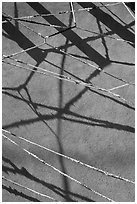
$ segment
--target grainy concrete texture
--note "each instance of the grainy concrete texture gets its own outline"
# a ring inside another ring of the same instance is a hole
[[[81,161],[82,162],[128,179],[134,182],[135,172],[134,162],[135,158],[134,117],[134,96],[135,94],[134,85],[129,85],[112,91],[133,104],[133,105],[128,105],[119,98],[105,92],[92,88],[90,89],[77,84],[55,78],[53,75],[48,76],[3,63],[2,76],[3,93],[2,102],[2,122],[3,128],[13,133],[63,154]],[[68,76],[75,80],[90,82],[99,87],[109,89],[124,84],[123,82],[77,60],[82,60],[98,67],[101,67],[104,71],[130,82],[134,82],[135,55],[134,42],[134,19],[127,10],[122,3],[106,7],[95,8],[89,11],[79,11],[75,13],[77,27],[51,37],[46,42],[63,50],[72,54],[76,59],[66,55],[51,47],[44,45],[17,55],[14,58],[56,73]],[[107,202],[108,200],[92,192],[81,185],[64,176],[31,156],[9,141],[3,138],[3,176],[11,180],[61,201],[95,202]],[[5,135],[12,139],[24,148],[33,153],[46,162],[88,186],[101,194],[118,202],[134,202],[134,184],[110,177],[47,151],[5,133]],[[16,2],[3,3],[3,8],[4,16],[9,15],[16,18],[24,16],[53,13],[53,15],[34,18],[26,20],[36,21],[45,24],[50,24],[58,26],[74,26],[72,13],[62,14],[56,14],[60,11],[70,11],[70,6],[68,2]],[[13,20],[3,24],[3,55],[9,55],[39,44],[43,42],[42,38],[22,25],[23,24],[46,37],[65,28],[42,25],[30,22],[18,21]],[[53,200],[37,195],[7,181],[3,180],[3,202],[20,202],[41,201],[49,202]],[[75,10],[89,7],[102,6],[102,3],[77,3],[75,1],[73,5]],[[10,59],[3,59],[6,62],[18,64]],[[24,68],[29,66],[22,65]],[[3,21],[7,18],[3,17]]]

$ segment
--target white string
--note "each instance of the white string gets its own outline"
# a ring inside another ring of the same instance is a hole
[[[99,87],[90,82],[90,83],[85,82],[77,80],[74,80],[67,76],[63,75],[62,76],[62,77],[54,75],[50,75],[52,76],[51,77],[59,78],[57,79],[63,80],[74,83],[78,85],[80,85],[93,89],[97,89],[97,90],[105,92],[110,94],[113,95],[113,96],[118,98],[125,102],[127,105],[131,105],[134,106],[134,104],[133,104],[124,98],[122,97],[118,94],[111,92],[111,91],[104,88]],[[16,65],[16,64],[3,61],[3,63],[4,63],[15,66],[16,67],[22,68],[28,70],[41,74],[48,76],[51,76],[46,74],[48,73],[44,73],[44,72],[32,69],[27,68],[19,65]],[[35,66],[36,69],[37,69],[39,68]],[[32,66],[34,67],[33,64]]]
[[[113,174],[107,172],[97,168],[81,162],[72,158],[54,151],[30,141],[24,138],[21,139],[25,140],[25,141],[35,145],[52,152],[61,156],[88,167],[94,170],[109,176],[135,184],[135,182],[129,180]],[[16,143],[5,136],[3,134],[3,138],[4,137],[10,141],[12,141],[12,143],[18,146],[30,155],[34,157],[43,163],[49,166],[60,173],[61,174],[63,174],[64,173],[44,161],[32,153],[27,150],[22,148],[17,144]],[[131,84],[134,85],[134,83],[130,82],[120,86],[114,87],[108,90],[98,87],[98,89],[112,94],[120,98],[125,101],[127,100],[123,98],[119,95],[112,92],[111,91],[122,87],[127,86]],[[116,202],[111,199],[91,189],[84,184],[83,184],[75,179],[66,174],[65,176],[78,183],[86,188],[103,197],[109,200],[109,201]],[[18,61],[19,63],[23,63],[29,66],[33,66],[34,68],[41,69],[46,72],[50,72],[48,73],[51,74],[62,77],[61,80],[67,80],[66,76],[67,77],[68,76],[62,75],[62,76],[56,73],[52,72],[49,71],[39,67],[34,66],[28,63],[28,64],[24,62],[19,62],[19,59]],[[10,58],[14,56],[30,50],[40,46],[44,44],[46,44],[53,47],[52,45],[46,43],[46,41],[43,42],[45,43],[38,45],[37,45],[31,48],[29,48],[20,52],[12,54],[13,55],[6,56],[2,59],[9,58]],[[74,23],[76,24],[74,12],[78,12],[73,9],[70,11],[65,11],[69,13],[72,12],[73,16]],[[80,81],[76,81],[76,79],[74,83],[83,84],[81,85],[88,86],[89,84],[90,83],[84,83]],[[49,198],[49,199],[53,199],[54,201],[58,201],[46,195],[42,194],[39,193],[39,195],[42,195]],[[77,11],[87,10],[88,11],[94,8],[85,8]],[[135,18],[131,12],[126,6],[125,3],[123,3],[124,5],[133,17]],[[26,17],[20,17],[22,18],[26,18],[33,17],[35,16],[30,16]],[[71,53],[67,53],[66,55],[70,55],[75,58]],[[96,67],[96,69],[105,72],[102,70],[99,69],[101,68]],[[19,20],[19,18],[13,18],[13,20]],[[48,38],[50,36],[45,36],[44,39]],[[127,41],[120,39],[116,39],[119,40],[123,41],[127,42]],[[43,38],[43,36],[39,33],[39,36]],[[90,89],[92,87],[93,89],[93,86],[90,84]],[[87,64],[89,64],[85,62],[83,60],[82,62]],[[120,4],[118,3],[114,4],[113,5],[115,5]],[[109,6],[109,4],[107,4],[104,6]],[[29,189],[33,192],[35,190]],[[95,67],[94,65],[90,65],[90,66]],[[39,16],[43,16],[41,15],[37,15],[37,17]],[[19,68],[19,65],[15,65],[13,66],[18,66]],[[122,79],[124,83],[126,81]],[[63,50],[59,49],[60,52],[60,50],[64,52]],[[72,6],[73,8],[73,4],[71,2]],[[51,15],[55,15],[53,14],[48,14]],[[42,72],[40,73],[45,74],[44,72],[42,73]],[[71,82],[71,78],[69,78]],[[11,134],[14,134],[12,133],[8,132]],[[18,136],[20,139],[22,138]],[[53,48],[56,49],[56,47]],[[47,14],[42,14],[45,15]],[[15,60],[17,63],[16,59]],[[29,68],[24,68],[27,69]],[[28,191],[27,187],[26,188]],[[36,192],[37,193],[38,195],[38,192]],[[49,25],[51,25],[50,23]],[[53,24],[52,26],[54,26]],[[28,29],[30,29],[29,27]],[[4,63],[6,63],[5,61]],[[33,71],[32,69],[31,71]],[[22,185],[21,187],[23,187]],[[113,4],[110,4],[111,5]],[[62,13],[63,15],[63,12]],[[78,61],[78,58],[77,59]],[[10,180],[9,181],[10,183]]]
[[[41,67],[38,67],[29,63],[24,62],[24,61],[13,58],[10,57],[9,59],[18,62],[16,63],[20,63],[24,65],[29,66],[31,67],[39,70],[43,72],[38,72],[44,74],[45,74],[46,71],[48,74],[54,75],[65,78],[69,78],[67,76],[53,72],[48,70]],[[26,69],[30,70],[31,69],[26,67],[20,66],[18,67]],[[8,64],[10,64],[15,66],[19,66],[18,65],[11,63]],[[3,63],[8,63],[8,62],[3,61]],[[6,57],[6,55],[2,55],[5,57]],[[36,72],[38,71],[36,70],[35,70]],[[31,70],[32,72],[32,69]]]
[[[104,175],[112,177],[116,179],[122,180],[126,182],[128,182],[134,184],[135,184],[135,182],[128,179],[108,172],[93,166],[87,164],[73,158],[60,153],[50,149],[44,146],[38,144],[22,137],[20,136],[15,135],[15,134],[10,132],[10,131],[3,129],[2,130],[14,137],[16,137],[29,143],[39,147],[43,149],[53,153],[57,155],[61,156],[67,159],[73,161],[71,162],[75,162],[91,169],[100,173],[104,174]]]
[[[125,7],[133,18],[135,19],[135,16],[133,14],[124,2],[122,2]]]
[[[4,59],[16,56],[16,55],[21,54],[25,52],[27,52],[31,50],[39,47],[45,44],[47,42],[44,42],[39,44],[26,49],[12,54],[6,56],[5,54],[5,57],[2,59]]]
[[[88,63],[80,59],[79,59],[71,54],[71,53],[66,52],[63,50],[57,47],[53,46],[50,44],[46,42],[44,43],[50,47],[52,47],[52,48],[57,50],[64,54],[68,55],[69,56],[72,58],[76,59],[76,60],[88,65],[95,68],[96,69],[108,75],[109,76],[110,76],[123,82],[127,83],[131,85],[136,85],[132,82],[128,82],[124,79],[120,78],[105,71],[101,69],[101,68],[91,64],[92,63]],[[36,32],[32,29],[21,23],[22,25],[33,32],[41,37],[41,38],[46,39],[50,37],[52,36],[47,36],[45,37],[41,34]],[[74,25],[73,29],[75,27]]]
[[[38,17],[44,17],[49,16],[56,15],[60,14],[59,15],[72,13],[72,11],[59,11],[58,13],[54,13],[44,14],[37,14],[29,16],[19,17],[18,18],[14,18],[14,20],[18,20],[27,18],[28,19]],[[83,11],[89,11],[93,9],[97,9],[96,8],[90,7],[86,8],[81,8],[77,10],[73,10],[75,13]],[[97,6],[97,8],[99,8],[107,6],[107,7],[110,6],[114,6],[119,4],[123,4],[120,2],[116,2],[118,3],[111,4],[107,4],[103,6]],[[2,23],[7,23],[7,21],[3,21]]]
[[[72,53],[68,53],[57,47],[53,46],[50,44],[46,42],[46,46],[47,44],[48,46],[60,51],[61,52],[77,60],[78,61],[82,62],[82,63],[87,65],[91,67],[93,67],[98,70],[105,74],[107,74],[107,75],[116,79],[123,82],[127,83],[131,85],[136,85],[132,82],[129,82],[124,79],[120,78],[105,71],[99,67],[96,66],[91,64],[91,63],[83,61],[84,60],[79,59],[71,54]]]
[[[103,33],[103,34],[91,31],[77,26],[76,28],[80,30],[81,30],[94,34],[92,33],[99,35],[96,37],[105,37],[119,41],[132,44],[134,44],[132,45],[136,44],[130,41],[118,38],[112,37],[114,36],[110,36],[106,33]]]
[[[33,23],[37,24],[41,26],[48,26],[58,28],[67,28],[67,26],[60,26],[47,23],[44,23],[30,20],[22,19],[19,18],[17,19],[6,14],[7,15],[9,19],[5,21],[7,21],[8,23],[9,20],[22,21],[28,23]],[[6,22],[4,21],[3,21],[4,24]],[[3,13],[5,14],[4,11]]]
[[[34,33],[38,35],[39,36],[44,39],[44,42],[38,45],[34,46],[33,46],[30,48],[28,48],[24,50],[14,53],[4,57],[3,59],[8,58],[21,54],[25,52],[27,52],[31,50],[39,47],[47,43],[46,42],[45,40],[58,34],[61,33],[65,32],[66,30],[74,28],[76,26],[70,27],[65,27],[67,28],[61,31],[59,31],[55,33],[48,36],[42,36],[42,34],[40,33],[35,32],[34,30],[20,22],[19,22],[21,25],[30,30]],[[8,15],[11,19],[12,17]]]
[[[54,77],[58,79],[67,81],[77,84],[81,84],[82,86],[84,82],[82,82],[78,80],[73,80],[69,77],[64,75],[58,76],[59,75],[55,73],[51,75],[48,75],[47,73],[37,70],[31,69],[27,67],[24,67],[20,65],[17,65],[13,63],[3,61],[3,63],[15,66],[16,67],[17,67],[31,71],[37,73],[52,77]],[[32,65],[30,65],[37,69],[38,69],[40,68]]]
[[[126,84],[122,85],[119,86],[115,87],[114,87],[110,89],[107,89],[110,91],[118,89],[129,85],[130,84]]]
[[[45,197],[52,200],[58,202],[62,202],[60,201],[59,201],[45,194],[40,193],[30,188],[16,182],[6,178],[7,177],[2,176],[2,179],[11,183],[15,185],[25,189],[32,192],[33,193],[34,193],[40,196]]]
[[[108,75],[109,76],[121,81],[127,83],[131,85],[136,85],[132,82],[128,82],[125,80],[109,73],[105,71],[99,67],[96,66],[91,64],[92,63],[88,63],[80,59],[79,59],[71,54],[71,53],[66,52],[61,49],[57,47],[53,46],[45,41],[44,43],[50,47],[52,47],[52,48],[57,50],[64,54],[68,55],[69,56],[72,58],[76,59],[76,60],[81,62],[92,67],[93,67],[98,70]],[[47,36],[45,37],[41,34],[36,32],[32,29],[22,23],[20,24],[22,25],[33,32],[34,33],[42,38],[46,40],[48,38],[53,36],[53,35],[58,34],[58,32],[54,34],[53,33],[52,36]],[[61,32],[63,31],[59,31],[59,33]],[[16,53],[17,54],[16,52],[14,55],[14,57]],[[72,27],[68,28],[71,29],[71,28]],[[18,54],[20,54],[19,52]]]
[[[73,17],[74,24],[76,27],[76,18],[75,17],[73,4],[74,3],[70,2],[71,10]]]
[[[43,163],[45,165],[51,168],[62,175],[77,183],[90,191],[91,191],[97,195],[108,200],[108,201],[115,202],[115,201],[110,198],[109,198],[106,196],[94,190],[86,185],[87,184],[82,183],[76,179],[61,171],[55,167],[46,162],[42,159],[40,158],[36,155],[29,151],[24,148],[23,148],[14,141],[9,138],[3,134],[2,135],[3,137],[8,140],[12,143],[17,146],[22,150],[29,154],[31,156]]]

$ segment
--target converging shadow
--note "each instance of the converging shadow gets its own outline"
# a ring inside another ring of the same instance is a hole
[[[135,43],[135,35],[131,32],[128,30],[114,19],[112,19],[114,18],[100,9],[94,4],[91,2],[79,2],[79,5],[84,8],[95,8],[97,9],[93,9],[89,11],[88,12],[96,18],[110,29],[119,36],[123,39],[130,42]],[[133,46],[132,43],[131,46]]]
[[[16,195],[14,196],[19,196],[33,202],[41,202],[41,201],[33,197],[27,195],[23,193],[18,191],[18,190],[12,188],[9,186],[8,188],[6,185],[2,185],[2,189],[8,191],[10,193]]]
[[[3,28],[9,35],[14,40],[24,49],[28,49],[26,48],[31,47],[35,45],[19,31],[9,22],[8,21],[8,26],[4,25],[3,24]],[[26,52],[37,62],[36,66],[38,66],[44,59],[49,51],[52,51],[52,53],[54,49],[48,50],[43,54],[43,50],[40,49],[40,48],[36,48],[34,49]],[[34,72],[32,71],[24,83],[15,89],[18,91],[25,87],[27,85],[34,74]],[[91,74],[86,80],[88,82],[94,77],[95,77],[101,72],[97,70]],[[71,39],[71,35],[70,35],[69,40],[73,39],[73,37],[77,37],[79,36],[75,35],[73,31],[71,30],[68,31],[62,34],[65,35],[67,37],[66,35],[69,35],[66,33],[71,32],[71,33],[69,34],[74,34]],[[58,19],[55,18],[55,19],[57,22],[55,23],[58,23]],[[98,55],[94,55],[97,57],[97,62],[98,60]],[[105,61],[104,62],[104,64],[108,64]],[[115,99],[114,100],[114,101],[118,101],[119,104],[119,101]],[[104,61],[105,58],[101,57]],[[83,91],[84,94],[87,91]],[[99,64],[103,62],[101,61],[100,61]],[[83,41],[80,38],[81,42]],[[88,44],[87,45],[91,48]],[[36,70],[36,68],[33,69]],[[94,91],[93,91],[94,93],[96,92]],[[75,39],[74,41],[76,42]],[[88,89],[87,87],[86,90]],[[121,101],[120,103],[122,104]],[[111,98],[110,96],[109,98]],[[32,4],[31,5],[32,7]],[[54,18],[53,19],[54,21]],[[60,21],[59,22],[60,24]],[[82,45],[83,47],[83,44]],[[81,96],[81,93],[80,94]],[[113,101],[113,98],[112,99]]]
[[[7,33],[10,38],[11,39],[17,43],[19,47],[20,47],[24,50],[26,50],[27,49],[35,46],[35,44],[31,41],[22,33],[10,22],[8,22],[2,25],[2,29]],[[36,62],[36,63],[40,64],[45,58],[47,54],[48,53],[43,53],[43,50],[37,47],[38,48],[35,48],[31,50],[26,51],[26,53],[30,55],[30,57],[32,57]],[[3,17],[6,21],[7,20],[6,16],[3,15]]]
[[[104,46],[105,51],[106,55],[105,53],[106,59],[108,59],[110,61],[108,50],[104,36],[102,35],[103,33],[103,31],[101,27],[100,21],[97,19],[97,21],[96,19],[97,23],[101,37],[103,46]]]
[[[105,7],[104,3],[100,2],[105,9],[107,10],[120,21],[126,26],[128,25],[117,15],[113,12],[106,6]],[[132,28],[132,27],[129,28],[133,31],[134,31]],[[123,6],[124,6],[124,5],[123,4]]]
[[[30,103],[28,104],[30,107],[41,120],[50,130],[56,138],[59,146],[59,153],[64,154],[63,147],[62,145],[60,135],[61,137],[61,119],[58,120],[57,129],[57,133],[55,133],[55,132],[48,124],[42,116],[37,110],[38,106],[33,103],[31,99],[31,97],[29,93],[27,88],[25,89],[28,96],[29,100]],[[72,201],[73,201],[70,197],[68,191],[69,193],[69,182],[66,176],[63,176],[63,180],[64,192],[64,198],[67,202]],[[66,169],[64,165],[63,158],[60,156],[59,155],[59,159],[62,170],[63,173],[67,174],[67,173]],[[21,96],[23,100],[24,98],[21,94],[20,92],[20,96]]]
[[[3,127],[1,128],[5,129],[22,126],[37,122],[42,121],[47,125],[55,136],[58,137],[58,136],[50,127],[46,122],[54,119],[61,118],[62,120],[66,120],[69,121],[86,125],[103,127],[104,128],[108,128],[115,129],[121,131],[125,131],[134,133],[135,132],[135,128],[127,125],[124,125],[107,121],[90,117],[84,116],[73,112],[69,110],[70,106],[73,105],[73,99],[64,106],[65,107],[61,109],[57,107],[55,107],[44,105],[38,103],[34,103],[30,100],[24,99],[22,95],[20,93],[21,98],[17,96],[10,94],[7,91],[7,95],[14,97],[16,99],[23,101],[28,104],[35,113],[36,113],[37,117],[35,118],[24,120],[17,121],[7,125],[3,125]],[[48,115],[49,114],[44,115],[40,114],[37,110],[38,107],[44,107],[48,109],[56,111],[56,112],[54,115],[53,113]],[[73,116],[76,118],[74,119],[75,118],[66,117],[66,115],[69,116]],[[76,99],[76,97],[74,100],[75,103]],[[65,113],[65,117],[64,115]]]
[[[135,66],[135,63],[125,62],[113,60],[110,60],[111,62],[112,63],[124,65],[131,66]]]
[[[17,25],[15,26],[9,21],[5,15],[3,15],[3,20],[7,20],[7,23],[3,24],[2,27],[2,29],[7,33],[3,33],[4,36],[7,37],[12,40],[16,42],[23,50],[25,50],[27,51],[25,52],[36,61],[35,69],[34,67],[32,71],[31,71],[29,75],[23,84],[19,85],[15,90],[20,91],[27,86],[30,81],[35,73],[36,72],[33,72],[37,70],[36,66],[37,68],[41,62],[43,62],[49,52],[59,52],[54,49],[49,48],[51,49],[44,50],[37,47],[34,48],[30,50],[27,50],[26,49],[30,48],[35,46],[35,44],[31,41],[22,33],[18,30],[18,26]],[[17,9],[15,5],[16,10],[15,11],[16,16],[17,14]]]
[[[110,38],[114,40],[117,40],[113,37],[110,36],[115,34],[115,32],[106,28],[104,29],[108,32],[103,33],[100,35],[89,37],[84,38],[83,40],[86,42],[96,40],[102,37],[106,37]],[[130,22],[131,23],[124,25],[126,26],[122,26],[126,29],[131,29],[133,25],[134,26],[135,25],[135,21],[134,21]],[[123,42],[128,44],[132,46],[134,49],[135,47],[135,42],[128,41],[124,41],[123,39]],[[93,34],[99,34],[97,32],[89,31],[87,31]],[[77,28],[80,29],[82,28]]]
[[[26,50],[26,52],[32,58],[36,61],[35,69],[34,67],[32,71],[31,71],[29,75],[23,84],[19,86],[16,90],[20,90],[27,86],[30,81],[35,73],[34,71],[36,71],[38,66],[43,62],[49,52],[60,52],[52,48],[45,50],[41,49],[37,47],[34,48],[30,50],[28,50],[26,49],[31,48],[37,45],[35,45],[35,44],[22,33],[18,30],[18,26],[14,26],[10,21],[9,22],[7,18],[4,14],[3,16],[3,20],[7,20],[7,23],[3,24],[2,27],[2,29],[7,33],[3,33],[4,36],[7,37],[12,40],[16,42],[20,48],[21,47],[24,50]],[[67,30],[63,30],[62,32],[65,31]],[[14,12],[17,13],[17,12],[18,11]]]
[[[34,43],[30,41],[27,37],[20,32],[17,27],[13,26],[13,24],[9,22],[6,22],[8,23],[2,25],[3,30],[7,33],[10,39],[14,41],[24,50],[25,50],[31,47],[34,47],[35,45]],[[26,53],[30,55],[36,62],[36,67],[39,66],[39,65],[45,58],[47,54],[48,53],[43,53],[41,49],[37,47],[38,48],[35,48],[31,50],[26,51]],[[38,69],[34,68],[33,67],[33,71],[31,71],[31,72],[24,83],[24,84],[21,85],[17,88],[20,90],[24,88],[24,87],[28,85],[29,82],[35,73],[34,71]],[[8,19],[4,16],[3,17],[5,20]]]
[[[2,158],[4,162],[11,165],[11,167],[10,167],[3,165],[2,167],[2,171],[6,173],[7,174],[11,173],[16,174],[18,174],[38,183],[51,190],[58,195],[65,199],[66,199],[66,190],[63,189],[57,186],[46,182],[34,176],[30,173],[23,167],[20,169],[12,162],[7,158],[3,156]],[[71,196],[73,196],[75,198],[80,199],[84,201],[91,202],[95,202],[95,201],[82,195],[68,191],[67,193]],[[69,201],[73,202],[77,202],[74,199],[70,198],[69,197]]]
[[[90,90],[91,92],[107,98],[124,106],[134,110],[134,108],[118,100],[99,92],[86,87],[81,91],[77,95],[71,99],[63,106],[63,81],[59,79],[58,84],[59,92],[58,107],[46,106],[48,105],[33,102],[32,98],[27,87],[28,84],[31,80],[35,73],[36,68],[44,61],[46,61],[46,57],[49,52],[54,52],[58,53],[57,49],[46,49],[44,50],[37,47],[31,50],[25,51],[29,56],[35,60],[36,66],[26,79],[24,83],[16,87],[3,87],[3,94],[13,98],[17,99],[26,103],[36,115],[36,117],[13,122],[14,123],[3,125],[2,129],[5,129],[27,125],[40,121],[44,123],[56,137],[59,147],[59,153],[64,154],[64,151],[62,141],[62,120],[63,120],[86,125],[107,128],[134,133],[136,128],[126,125],[124,125],[100,119],[96,119],[91,117],[80,115],[69,110],[86,92]],[[97,21],[103,46],[106,52],[106,58],[101,55],[89,45],[87,42],[89,39],[84,40],[71,29],[61,33],[66,39],[66,41],[62,48],[66,53],[68,47],[74,45],[84,53],[88,58],[90,60],[96,63],[103,70],[107,66],[114,61],[110,60],[107,46],[104,37],[102,36],[103,32],[101,28],[100,22],[104,23],[107,27],[117,34],[122,38],[131,42],[134,42],[134,35],[128,30],[116,21],[110,16],[98,8],[89,12],[98,19]],[[3,161],[11,165],[10,167],[3,165],[2,171],[6,173],[12,173],[21,175],[42,185],[46,187],[62,197],[66,202],[74,202],[76,201],[70,197],[78,198],[88,202],[96,202],[91,199],[87,198],[84,196],[71,192],[68,179],[63,175],[63,189],[59,187],[41,180],[37,178],[31,174],[23,167],[20,169],[7,158],[3,157]],[[19,31],[19,27],[17,21],[15,21],[15,26],[10,22],[3,24],[4,36],[14,41],[24,50],[35,46],[35,44],[28,39],[25,35]],[[60,69],[60,75],[63,75],[65,72],[78,79],[84,82],[91,83],[89,82],[101,72],[98,70],[96,70],[92,73],[84,80],[76,76],[65,70],[65,65],[66,55],[62,53],[62,59],[60,67],[49,62],[51,64],[56,67]],[[28,5],[40,14],[51,14],[48,10],[38,2],[27,2]],[[9,192],[23,197],[31,201],[36,202],[41,202],[34,198],[28,196],[10,187],[3,185],[3,189],[7,190]],[[58,19],[54,15],[50,16],[42,17],[51,24],[62,26],[66,26]],[[42,114],[38,111],[38,107],[43,107],[55,111],[55,113],[47,114]],[[54,132],[47,122],[48,121],[57,119],[57,132]],[[59,156],[59,159],[61,167],[61,171],[66,174],[68,174],[62,157]],[[94,3],[84,2],[79,3],[83,8],[88,7],[95,7]],[[15,17],[18,17],[18,12],[17,5],[18,4],[14,3],[15,13],[14,12]],[[70,14],[69,27],[71,27],[72,21],[72,14]],[[18,96],[8,92],[9,91],[13,91],[19,94]],[[22,93],[23,89],[27,95],[27,100]],[[5,15],[2,19],[8,20]],[[55,28],[59,31],[61,31],[61,28]],[[68,44],[70,40],[71,44]]]
[[[90,60],[95,62],[97,64],[103,69],[106,66],[110,64],[109,60],[106,59],[101,55],[94,49],[89,45],[83,41],[83,39],[79,36],[72,30],[68,30],[68,31],[61,34],[71,42],[85,54],[89,57]],[[32,8],[40,14],[50,14],[50,12],[43,6],[39,3],[35,2],[27,2]],[[44,17],[43,15],[43,18],[51,24],[57,25],[60,26],[66,26],[62,22],[53,15],[52,16],[48,16]],[[55,28],[59,31],[62,29],[60,28]]]

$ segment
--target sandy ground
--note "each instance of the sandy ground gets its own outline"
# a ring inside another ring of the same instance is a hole
[[[134,181],[135,173],[134,162],[135,158],[134,117],[134,105],[126,105],[122,100],[115,97],[110,94],[93,89],[86,88],[79,85],[22,69],[3,63],[2,79],[3,91],[2,105],[3,111],[2,116],[3,128],[32,141],[93,166],[128,179]],[[47,40],[48,43],[72,54],[79,59],[90,63],[101,68],[105,71],[117,76],[130,82],[134,82],[134,51],[134,19],[122,4],[104,8],[94,9],[90,11],[82,11],[75,13],[76,17],[77,27],[54,36]],[[4,139],[3,142],[3,175],[7,178],[19,183],[41,193],[48,195],[60,201],[106,202],[106,199],[90,191],[79,184],[60,174],[50,167],[43,164],[23,151],[17,146]],[[48,163],[100,193],[116,201],[134,202],[134,184],[110,177],[71,161],[61,157],[35,146],[22,141],[7,134],[6,135],[24,148],[33,153]],[[46,45],[45,45],[13,57],[42,68],[77,79],[91,82],[100,87],[108,89],[124,84],[124,83],[101,72],[92,67],[62,53]],[[69,3],[48,3],[44,2],[38,3],[12,3],[3,3],[3,12],[14,17],[28,16],[36,14],[51,13],[55,14],[51,16],[37,18],[37,22],[51,24],[61,26],[74,26],[72,13],[60,15],[56,13],[60,11],[65,11],[70,10]],[[13,21],[3,24],[3,55],[9,55],[21,51],[43,42],[42,38],[24,27],[17,21]],[[52,201],[52,200],[37,195],[6,181],[3,181],[3,202],[7,202]],[[22,22],[37,32],[45,36],[50,35],[62,29],[46,26],[36,25],[32,23]],[[113,91],[134,104],[134,86],[130,85]],[[97,5],[101,6],[101,3],[73,3],[76,10]],[[113,38],[123,39],[130,42],[124,42]],[[6,62],[13,62],[9,59],[5,59]]]

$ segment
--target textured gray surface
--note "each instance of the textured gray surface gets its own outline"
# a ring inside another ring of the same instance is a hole
[[[12,90],[6,89],[18,87],[25,82],[30,74],[28,71],[3,64],[3,105],[3,127],[18,135],[74,158],[112,173],[129,179],[134,181],[134,152],[134,110],[119,103],[113,100],[114,97],[108,98],[83,87],[72,83],[61,81],[52,77],[47,77],[43,75],[34,74],[27,85],[27,89],[21,88],[20,93],[14,89]],[[126,42],[119,41],[109,38],[110,36],[127,40],[132,38],[134,35],[132,30],[124,28],[125,24],[130,24],[134,20],[122,4],[108,7],[111,11],[117,15],[121,20],[104,8],[101,8],[103,14],[98,16],[98,10],[94,10],[90,13],[86,11],[76,13],[76,18],[77,26],[91,31],[92,33],[75,28],[62,34],[57,35],[46,41],[55,46],[59,46],[66,51],[72,53],[79,58],[102,68],[109,73],[114,74],[128,81],[134,82],[134,47]],[[3,175],[8,178],[42,193],[52,196],[58,200],[65,201],[68,199],[78,201],[96,201],[103,202],[107,201],[84,188],[76,183],[65,178],[58,173],[29,156],[17,147],[7,141],[3,140]],[[97,191],[116,201],[134,201],[134,185],[112,178],[108,177],[65,159],[61,159],[54,154],[44,151],[37,147],[16,140],[24,147],[37,155],[48,163],[58,168]],[[43,47],[15,57],[31,64],[40,66],[49,70],[69,76],[66,71],[84,80],[88,79],[98,86],[105,88],[111,88],[122,84],[123,83],[95,70],[91,67],[87,66],[44,45]],[[29,45],[41,43],[43,40],[17,23],[11,22],[11,24],[4,24],[3,29],[3,54],[9,54],[17,52],[28,47]],[[59,11],[69,10],[69,3],[50,3],[42,2],[35,5],[31,3],[12,3],[3,3],[3,11],[12,16],[26,16],[36,14],[36,10],[55,13]],[[16,201],[21,202],[34,201],[33,198],[43,201],[50,201],[29,192],[4,181],[3,197],[3,201],[15,202]],[[60,25],[61,22],[67,25],[72,24],[72,17],[68,14],[47,17],[47,21],[43,18],[38,18],[40,22],[56,24]],[[134,103],[134,86],[127,86],[114,92]],[[24,23],[36,31],[45,35],[49,35],[58,31],[54,28]],[[92,32],[106,32],[113,31],[108,37],[102,38],[97,34],[93,34]],[[34,112],[25,101],[31,101],[36,104]],[[81,4],[74,3],[75,9],[83,8]],[[9,186],[19,192],[9,190]],[[95,5],[101,5],[99,2]],[[55,66],[51,65],[52,62]]]

